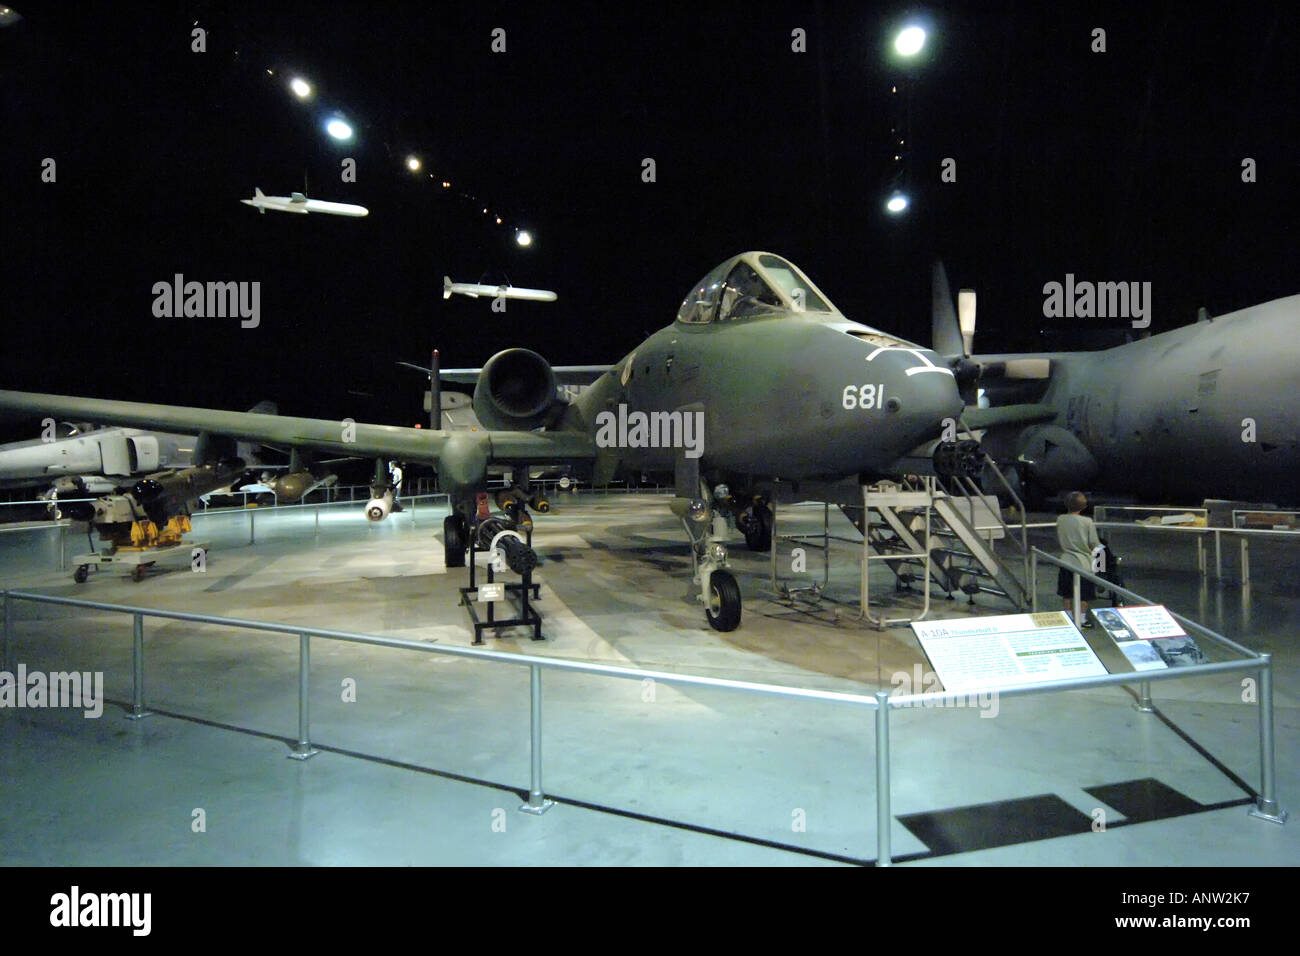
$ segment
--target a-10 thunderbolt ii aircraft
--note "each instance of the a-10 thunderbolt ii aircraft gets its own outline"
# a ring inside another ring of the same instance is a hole
[[[751,547],[766,551],[772,530],[766,499],[861,502],[858,482],[901,473],[899,462],[940,436],[944,421],[960,416],[964,407],[952,369],[931,350],[846,318],[795,265],[769,252],[747,252],[724,261],[691,288],[672,324],[653,334],[613,366],[593,370],[593,385],[568,402],[557,396],[555,372],[539,354],[519,348],[499,352],[478,372],[472,404],[486,430],[453,432],[30,393],[0,391],[0,410],[186,432],[328,452],[431,464],[453,500],[453,513],[443,522],[446,566],[463,567],[470,536],[490,525],[479,521],[478,497],[485,490],[489,465],[509,466],[520,484],[509,520],[527,522],[529,464],[571,465],[585,470],[594,484],[608,483],[619,471],[664,476],[677,488],[671,505],[690,535],[706,618],[716,630],[734,630],[741,618],[740,588],[727,568],[725,536],[729,523],[741,527]],[[380,486],[365,512],[372,518],[386,516],[393,492]]]

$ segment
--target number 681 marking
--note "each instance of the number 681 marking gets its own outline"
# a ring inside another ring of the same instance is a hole
[[[842,399],[843,408],[848,410],[857,409],[866,410],[883,407],[884,401],[884,390],[883,383],[878,384],[849,385],[844,388]]]

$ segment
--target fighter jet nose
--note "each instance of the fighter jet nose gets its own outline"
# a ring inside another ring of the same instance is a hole
[[[938,356],[933,356],[935,368],[919,372],[908,377],[906,390],[900,395],[896,395],[899,404],[894,409],[886,402],[886,412],[898,415],[917,436],[919,440],[926,440],[940,434],[950,418],[954,423],[961,417],[964,406],[955,377],[937,360]]]

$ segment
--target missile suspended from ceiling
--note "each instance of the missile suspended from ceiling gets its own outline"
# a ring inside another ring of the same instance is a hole
[[[474,298],[481,296],[496,298],[497,297],[543,302],[556,302],[557,296],[554,291],[523,288],[505,284],[496,286],[481,284],[456,283],[444,275],[443,299],[449,299],[454,293]]]
[[[368,215],[368,209],[360,205],[332,202],[307,198],[304,193],[294,192],[289,197],[267,196],[259,188],[255,188],[255,196],[250,199],[241,199],[242,203],[255,207],[263,214],[268,210],[300,214],[317,213],[355,217],[363,217]]]

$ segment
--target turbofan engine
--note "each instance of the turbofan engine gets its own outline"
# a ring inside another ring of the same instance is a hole
[[[531,430],[544,424],[548,413],[557,403],[555,378],[548,361],[529,349],[515,348],[496,353],[482,368],[473,395],[473,408],[480,422],[490,429],[513,430]]]

